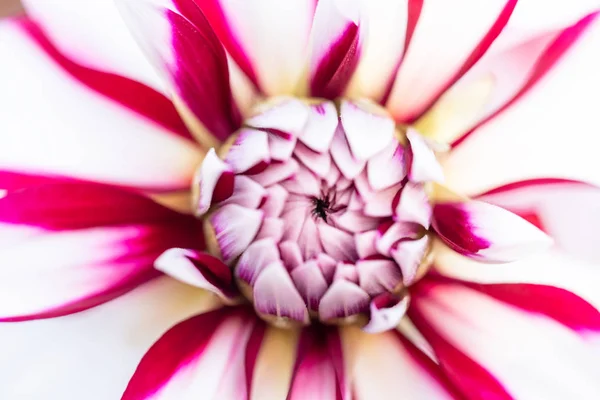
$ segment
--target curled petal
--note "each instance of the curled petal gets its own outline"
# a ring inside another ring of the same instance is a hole
[[[197,215],[203,215],[210,207],[214,203],[226,200],[233,194],[234,188],[234,174],[231,168],[224,162],[218,158],[214,149],[210,149],[205,158],[199,172],[199,178],[195,185],[198,185],[199,191],[198,207],[196,211]]]
[[[425,182],[430,181],[439,182],[443,182],[444,176],[441,166],[437,160],[435,154],[428,144],[420,134],[414,130],[410,129],[407,133],[407,137],[410,143],[411,155],[411,163],[408,177],[415,182]]]
[[[229,263],[242,253],[250,244],[255,237],[259,230],[263,219],[263,213],[259,210],[248,209],[234,204],[229,204],[217,210],[214,214],[209,217],[210,222],[213,226],[221,253],[225,262]]]
[[[392,329],[398,325],[408,309],[410,299],[408,295],[401,298],[389,293],[383,293],[371,301],[370,308],[370,318],[368,324],[362,328],[365,332],[372,333],[380,333]]]
[[[364,311],[368,308],[369,298],[368,294],[357,285],[349,281],[343,279],[339,279],[332,284],[321,300],[319,307],[319,316],[324,321],[352,316]]]
[[[258,110],[257,114],[247,119],[244,123],[248,126],[268,132],[286,139],[294,137],[298,137],[307,122],[309,115],[309,110],[308,106],[298,99],[290,98],[284,98],[274,105],[268,104],[267,110]]]

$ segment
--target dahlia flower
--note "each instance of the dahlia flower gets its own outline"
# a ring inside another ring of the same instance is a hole
[[[0,23],[0,189],[0,308],[2,359],[1,399],[465,399],[600,399],[600,312],[597,225],[600,221],[597,96],[600,82],[600,15],[590,8],[567,7],[568,13],[536,8],[531,0],[365,0],[126,0],[108,1],[26,0],[27,16]]]

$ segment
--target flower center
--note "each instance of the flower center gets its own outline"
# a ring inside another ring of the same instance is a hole
[[[198,215],[204,215],[209,249],[233,269],[242,293],[253,303],[258,314],[279,325],[308,324],[312,319],[327,323],[358,321],[374,306],[401,301],[407,287],[418,279],[429,251],[429,229],[431,213],[426,184],[436,174],[437,162],[424,163],[422,153],[429,154],[424,140],[412,131],[401,131],[383,110],[366,101],[342,101],[338,104],[327,101],[282,99],[277,102],[264,105],[220,152],[220,158],[213,149],[208,153],[199,171],[196,185]]]

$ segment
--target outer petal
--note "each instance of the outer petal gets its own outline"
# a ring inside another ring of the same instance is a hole
[[[305,65],[309,35],[316,4],[315,0],[291,0],[283,2],[266,0],[196,0],[228,52],[246,75],[264,92],[269,95],[294,93]]]
[[[2,362],[0,367],[3,378],[0,387],[0,397],[4,399],[26,399],[97,400],[118,399],[123,392],[140,359],[154,341],[172,325],[192,315],[217,307],[218,303],[214,296],[164,276],[148,283],[110,302],[81,313],[56,319],[0,324]]]
[[[599,373],[594,367],[599,353],[598,347],[577,332],[578,328],[598,334],[600,314],[588,304],[575,296],[551,287],[518,287],[500,286],[481,288],[465,286],[457,282],[424,280],[413,291],[413,300],[409,315],[433,347],[441,366],[464,392],[480,398],[536,398],[553,399],[576,398],[595,398],[600,394]],[[569,304],[568,313],[562,308]]]
[[[50,36],[67,55],[83,65],[105,71],[119,74],[142,82],[156,88],[164,90],[163,83],[154,71],[129,33],[113,1],[99,0],[91,0],[84,3],[71,0],[54,0],[50,2],[45,0],[22,0],[28,15],[41,24]]]
[[[203,245],[201,232],[194,219],[162,207],[143,197],[109,187],[92,184],[53,184],[11,193],[0,199],[0,256],[2,267],[2,289],[0,293],[0,320],[14,321],[59,316],[83,310],[112,299],[157,276],[152,267],[153,261],[166,249],[179,246],[196,248]]]
[[[598,261],[600,257],[596,245],[597,241],[593,230],[600,224],[600,188],[578,182],[548,179],[539,179],[517,182],[494,189],[478,197],[482,200],[503,207],[533,223],[552,237],[560,249],[567,252],[576,257]]]
[[[55,64],[61,57],[57,52],[51,56],[36,45],[19,23],[4,22],[0,28],[0,53],[4,55],[0,75],[1,96],[0,115],[5,131],[0,137],[0,187],[20,187],[31,183],[27,175],[63,176],[161,190],[188,187],[195,166],[200,161],[201,153],[192,143],[173,134],[164,128],[113,102],[86,86]]]
[[[486,123],[476,129],[452,151],[444,163],[446,183],[455,190],[470,194],[483,191],[509,182],[539,177],[552,177],[576,179],[596,183],[600,182],[598,173],[595,136],[588,134],[598,126],[593,102],[589,101],[600,87],[600,78],[596,71],[600,68],[600,58],[596,50],[600,44],[600,26],[596,15],[591,15],[562,33],[550,47],[539,64],[538,70],[520,95],[501,112]]]
[[[398,399],[399,394],[404,398],[413,400],[448,399],[456,399],[460,398],[436,364],[399,333],[391,331],[379,334],[368,334],[354,328],[344,328],[343,333],[345,356],[349,358],[352,368],[353,385],[355,398],[359,400],[378,399],[386,400]]]
[[[176,325],[164,334],[149,350],[141,361],[122,396],[122,400],[161,399],[190,399],[199,397],[209,399],[239,399],[246,398],[246,390],[244,364],[244,350],[256,321],[254,316],[248,314],[245,310],[225,308],[193,317]]]
[[[451,84],[475,63],[485,52],[504,27],[517,2],[513,0],[500,0],[483,3],[476,0],[466,0],[452,3],[440,0],[438,1],[424,1],[417,23],[388,102],[388,107],[398,121],[412,121],[417,117]]]
[[[202,129],[200,123],[219,140],[224,140],[240,126],[240,115],[231,93],[227,58],[223,47],[203,13],[193,0],[145,0],[141,1],[119,0],[118,3],[125,19],[152,63],[171,86],[179,104],[183,116],[200,140],[210,144],[211,140]]]

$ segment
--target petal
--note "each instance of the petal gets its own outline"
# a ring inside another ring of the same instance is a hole
[[[357,285],[344,279],[341,279],[334,282],[322,298],[319,307],[319,317],[324,321],[352,316],[364,311],[368,308],[369,298],[368,294]]]
[[[328,288],[328,284],[316,260],[311,260],[294,268],[291,272],[291,276],[298,291],[305,301],[310,310],[314,311],[318,310],[318,306],[321,298]]]
[[[600,67],[600,59],[594,49],[600,45],[600,26],[594,14],[562,32],[538,62],[539,66],[522,92],[503,110],[468,135],[466,139],[456,146],[444,162],[444,169],[447,184],[455,190],[468,194],[481,192],[491,188],[515,181],[543,177],[554,177],[580,180],[592,183],[600,183],[596,165],[595,143],[587,133],[597,125],[593,102],[587,101],[600,86],[600,78],[596,72]]]
[[[166,250],[154,263],[155,268],[184,283],[204,289],[213,292],[224,299],[229,300],[237,295],[237,291],[233,284],[231,270],[221,260],[206,253],[200,252],[193,250],[177,248]]]
[[[561,250],[569,253],[574,256],[592,261],[599,260],[594,234],[591,230],[600,223],[600,213],[598,207],[600,200],[600,188],[579,182],[545,179],[517,182],[494,189],[477,197],[482,200],[502,207],[530,221],[552,237]]]
[[[329,149],[338,125],[338,112],[333,102],[323,102],[310,106],[308,120],[299,139],[307,146],[311,149],[317,152],[324,152]]]
[[[276,99],[274,104],[267,103],[265,110],[259,108],[256,115],[252,116],[245,121],[245,125],[271,133],[280,136],[285,139],[290,139],[293,137],[298,137],[306,124],[309,116],[309,107],[298,99],[285,97],[280,100]]]
[[[420,134],[411,128],[406,134],[410,144],[411,156],[411,163],[408,176],[411,181],[418,182],[425,182],[429,181],[440,182],[444,182],[444,173],[438,161],[434,152]]]
[[[312,0],[295,0],[283,2],[273,2],[269,0],[253,0],[240,2],[236,0],[196,0],[211,23],[224,46],[235,61],[251,80],[268,95],[288,94],[293,93],[305,66],[309,36],[316,3]]]
[[[359,16],[359,6],[358,2],[349,1],[344,3],[333,0],[324,0],[317,3],[311,35],[312,39],[309,66],[310,88],[309,92],[311,96],[333,99],[341,95],[347,86],[358,63],[361,51],[361,43],[359,29],[359,21],[351,19]]]
[[[216,237],[224,262],[229,263],[241,254],[248,247],[255,237],[259,230],[263,219],[263,215],[262,211],[249,209],[234,204],[230,204],[222,207],[209,217],[210,222],[215,230]]]
[[[333,138],[331,145],[331,152],[332,158],[344,177],[348,179],[353,179],[359,175],[366,165],[366,161],[357,160],[353,155],[350,149],[348,141],[341,126],[339,126]]]
[[[420,115],[447,87],[455,81],[482,56],[505,26],[517,2],[513,0],[497,0],[484,4],[475,0],[462,0],[458,3],[449,3],[442,0],[424,2],[414,31],[388,101],[388,106],[397,121],[405,121],[410,122]],[[440,64],[445,67],[440,69]]]
[[[237,276],[248,284],[252,285],[255,283],[256,279],[263,269],[273,262],[280,260],[280,254],[277,245],[274,240],[266,238],[252,243],[243,253],[236,267],[235,271]]]
[[[361,260],[356,263],[356,269],[358,273],[358,277],[361,288],[367,292],[371,296],[375,296],[385,292],[393,292],[402,282],[402,275],[397,265],[392,261],[385,259],[374,259],[372,260]]]
[[[421,238],[416,240],[405,240],[398,243],[390,252],[392,257],[400,267],[402,273],[404,286],[410,286],[415,280],[420,267],[430,247],[430,237],[426,235]]]
[[[534,289],[522,287],[509,290],[494,288],[489,290],[494,295],[463,285],[459,282],[430,280],[417,285],[413,292],[413,300],[409,315],[433,347],[441,366],[463,391],[479,396],[510,399],[515,398],[538,398],[551,399],[574,398],[593,398],[599,396],[598,372],[593,366],[598,356],[598,347],[571,330],[555,317],[562,315],[557,310],[544,315],[553,308],[549,303],[541,307],[536,301],[536,294],[553,297],[556,306],[562,307],[567,304],[578,307],[569,311],[578,314],[577,318],[593,316],[593,325],[597,330],[599,314],[595,309],[590,316],[591,307],[564,296],[564,292],[541,288]],[[517,296],[523,290],[531,291],[528,296]],[[554,378],[561,375],[560,381]]]
[[[167,277],[162,277],[145,284],[130,292],[105,304],[83,312],[59,318],[17,323],[0,323],[0,337],[10,345],[2,348],[2,369],[3,383],[0,387],[0,397],[7,399],[28,399],[95,400],[119,399],[142,356],[157,338],[174,324],[193,315],[219,306],[216,297]]]
[[[359,160],[366,160],[381,151],[393,140],[395,125],[392,119],[376,110],[373,105],[365,101],[357,102],[359,101],[351,102],[343,99],[340,108],[340,120],[346,136],[350,148],[354,157]]]
[[[202,142],[202,128],[195,126],[200,122],[217,140],[224,140],[239,127],[241,122],[238,108],[234,102],[231,91],[227,58],[223,47],[200,8],[191,0],[147,0],[141,1],[119,0],[117,4],[130,29],[153,65],[169,85],[185,109],[182,114]]]
[[[3,88],[1,104],[3,126],[10,131],[0,136],[0,187],[14,186],[21,187],[32,183],[21,180],[29,175],[41,175],[47,177],[63,176],[156,190],[167,190],[189,188],[194,168],[200,161],[202,154],[191,142],[171,133],[164,128],[143,118],[82,84],[61,68],[42,50],[33,43],[31,38],[17,23],[5,22],[0,29],[0,52],[5,55],[0,76],[0,84]],[[5,178],[10,177],[14,179],[6,185]]]
[[[279,260],[270,264],[261,272],[256,280],[254,287],[254,304],[257,311],[264,315],[287,319],[304,324],[309,322],[308,311],[304,302],[300,296],[283,264]]]
[[[423,184],[416,184],[409,181],[398,194],[398,202],[394,209],[394,214],[399,221],[419,224],[428,229],[430,225],[432,216],[432,209],[431,202]]]
[[[346,385],[342,355],[342,349],[340,339],[335,328],[318,329],[310,327],[303,330],[300,337],[294,374],[288,396],[288,400],[296,400],[313,399],[317,400],[346,399],[350,398]]]
[[[114,3],[110,1],[98,0],[92,0],[85,3],[74,2],[70,0],[56,0],[50,3],[44,0],[24,0],[22,2],[29,16],[41,25],[50,37],[67,56],[77,62],[88,67],[111,73],[115,73],[141,82],[154,88],[164,91],[163,83],[148,62],[137,44],[130,34]]]
[[[461,398],[452,387],[445,376],[436,364],[399,333],[391,331],[379,334],[368,334],[355,327],[350,327],[343,330],[344,349],[353,362],[352,374],[355,398],[359,400],[375,398],[385,400],[397,399],[399,394],[405,399],[424,400],[438,399],[442,400]]]
[[[378,191],[399,183],[406,177],[408,168],[407,161],[407,153],[404,147],[400,144],[392,141],[388,146],[376,155],[369,159],[367,166],[367,174],[370,186],[373,190]]]
[[[371,301],[370,306],[370,316],[368,324],[362,328],[365,332],[372,333],[381,333],[396,327],[404,316],[408,308],[410,297],[407,295],[402,298],[401,299],[394,295],[389,293],[383,293]]]
[[[199,171],[199,176],[197,182],[194,182],[194,186],[198,188],[199,192],[198,205],[195,211],[197,215],[202,215],[208,211],[211,205],[225,200],[232,196],[234,189],[234,174],[231,168],[217,156],[214,148],[211,148],[205,158]]]
[[[436,232],[448,245],[456,251],[467,256],[489,262],[510,262],[549,248],[552,240],[536,227],[517,215],[496,206],[479,201],[474,200],[464,203],[439,203],[434,206],[434,218],[433,225]]]
[[[208,398],[246,398],[246,391],[244,367],[244,349],[256,322],[255,318],[242,310],[224,308],[195,316],[177,324],[163,335],[148,351],[142,359],[122,396],[122,400],[186,398],[191,398],[200,396]]]
[[[3,264],[0,319],[12,321],[60,316],[89,308],[114,298],[157,276],[151,265],[161,253],[172,247],[198,248],[203,245],[202,232],[194,218],[177,213],[161,206],[144,197],[117,189],[93,184],[53,184],[11,193],[0,199],[0,235],[3,239],[0,255]]]
[[[259,131],[251,129],[242,129],[225,157],[225,161],[230,164],[236,173],[255,173],[262,172],[271,161],[269,151],[268,136],[266,132]]]

